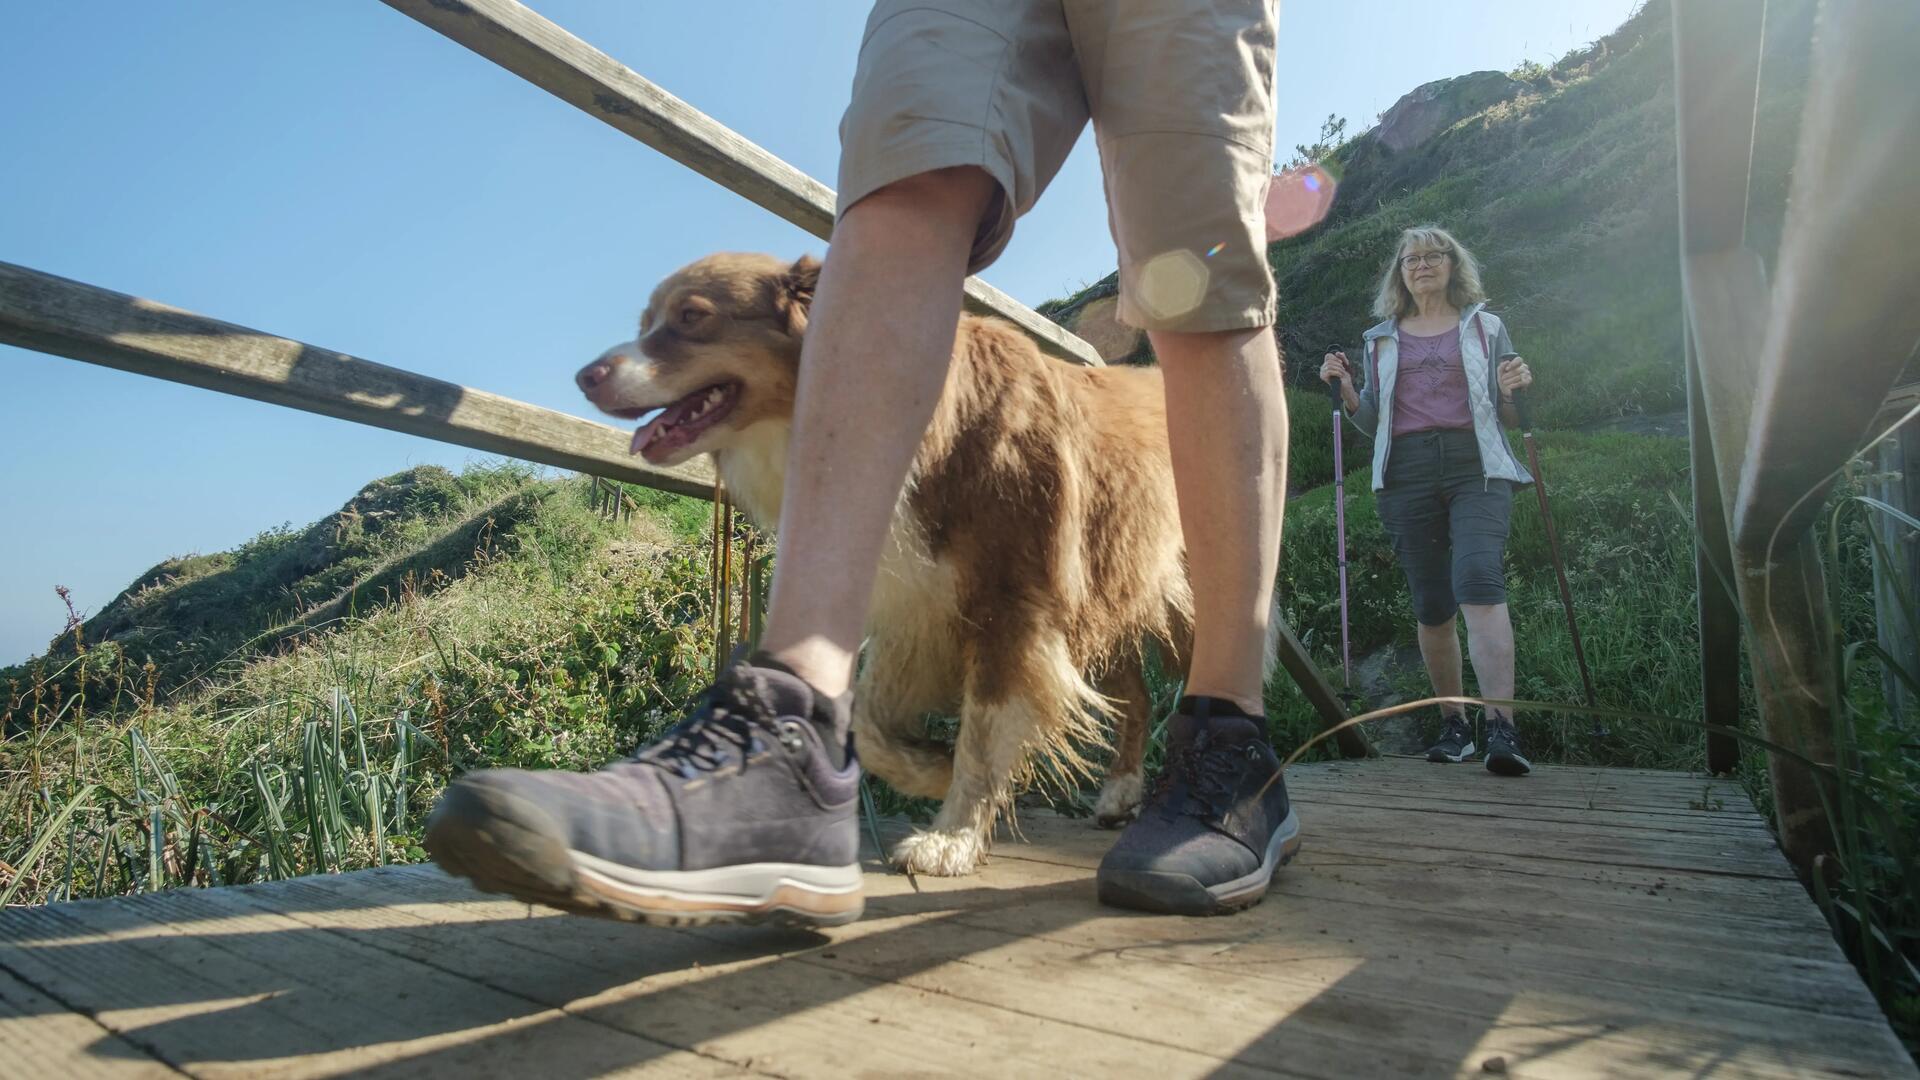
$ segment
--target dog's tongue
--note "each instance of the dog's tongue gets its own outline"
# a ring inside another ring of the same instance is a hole
[[[640,454],[657,432],[649,430],[668,412],[668,407],[659,407],[645,414],[641,418],[630,443],[630,454]]]

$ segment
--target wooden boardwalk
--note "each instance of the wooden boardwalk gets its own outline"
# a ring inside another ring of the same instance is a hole
[[[476,894],[427,867],[396,868],[247,888],[160,894],[0,914],[0,1076],[375,1075],[581,1077],[630,1070],[666,1076],[1089,1075],[1382,1077],[1505,1074],[1513,1076],[1915,1076],[1912,1066],[1737,786],[1682,774],[1544,768],[1527,780],[1501,781],[1476,768],[1393,759],[1297,767],[1288,775],[1306,822],[1306,847],[1261,906],[1233,918],[1187,920],[1129,915],[1095,905],[1090,871],[1112,837],[1086,822],[1030,813],[977,878],[909,882],[874,868],[865,920],[827,935],[748,928],[662,930],[556,915]]]

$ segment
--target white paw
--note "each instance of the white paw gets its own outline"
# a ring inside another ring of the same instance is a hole
[[[900,841],[891,852],[891,861],[896,867],[934,876],[962,876],[972,873],[985,858],[986,852],[983,838],[971,829],[954,831],[937,830],[916,832]]]
[[[1110,776],[1104,785],[1094,808],[1096,823],[1103,828],[1118,828],[1134,818],[1143,798],[1144,781],[1140,773],[1121,776]]]

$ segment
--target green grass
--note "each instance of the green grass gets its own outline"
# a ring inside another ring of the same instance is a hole
[[[16,687],[5,703],[10,738],[0,743],[0,864],[0,889],[11,902],[69,899],[188,885],[232,884],[418,859],[422,816],[452,774],[490,764],[583,769],[602,764],[675,720],[712,671],[706,537],[687,526],[706,504],[667,495],[624,525],[593,514],[582,481],[528,481],[520,493],[539,496],[535,511],[468,551],[463,564],[433,587],[409,578],[388,596],[276,651],[233,666],[169,700],[149,698],[139,668],[118,678],[100,656],[125,657],[111,646],[88,646],[59,666],[40,695]]]

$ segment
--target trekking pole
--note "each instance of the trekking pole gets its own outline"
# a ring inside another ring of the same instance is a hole
[[[1596,696],[1575,615],[1570,589],[1565,572],[1555,524],[1550,509],[1544,476],[1539,459],[1527,396],[1524,391],[1515,391],[1513,401],[1518,417],[1550,550],[1550,554],[1588,707],[1597,707]],[[1592,717],[1590,735],[1597,740],[1609,734],[1597,717]]]
[[[1348,698],[1352,698],[1348,601],[1348,568],[1344,504],[1345,499],[1342,436],[1343,399],[1340,379],[1327,381],[1332,410],[1333,451],[1334,455],[1336,515],[1338,538],[1338,570],[1341,628],[1341,651],[1343,667],[1343,684]]]

